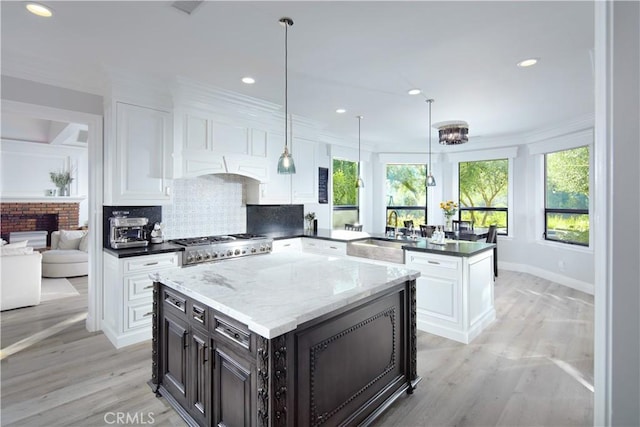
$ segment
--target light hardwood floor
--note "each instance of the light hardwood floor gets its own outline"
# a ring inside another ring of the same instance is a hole
[[[466,345],[425,333],[418,335],[418,373],[423,378],[413,395],[400,398],[375,425],[382,426],[592,426],[593,398],[593,297],[527,274],[501,271],[495,289],[497,320],[471,344]],[[2,312],[0,316],[2,335],[0,341],[3,351],[34,334],[49,335],[10,356],[3,355],[1,366],[1,426],[113,426],[118,413],[136,417],[139,425],[185,425],[180,417],[161,399],[156,398],[146,383],[150,377],[150,342],[115,350],[102,333],[87,333],[82,316],[86,312],[87,282],[86,277],[69,279],[80,292],[79,296],[46,302],[38,306]]]

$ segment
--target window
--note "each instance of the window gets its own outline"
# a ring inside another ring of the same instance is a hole
[[[577,148],[545,154],[545,239],[566,243],[589,246],[589,148],[585,146]]]
[[[344,224],[350,223],[354,224],[359,222],[358,190],[356,187],[357,175],[357,162],[353,162],[347,160],[333,159],[333,173],[332,177],[333,187],[333,228],[344,228]]]
[[[475,228],[486,228],[495,223],[499,234],[508,234],[508,196],[509,162],[508,158],[496,160],[459,162],[459,219],[473,221]]]
[[[402,228],[404,221],[413,220],[415,229],[418,229],[420,224],[426,224],[427,213],[426,196],[426,166],[423,164],[387,164],[386,171],[387,207],[386,214],[387,222],[392,211],[396,211],[398,215],[398,226]]]

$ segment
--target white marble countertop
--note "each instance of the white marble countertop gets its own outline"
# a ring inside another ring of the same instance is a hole
[[[273,338],[295,329],[298,325],[375,294],[397,284],[417,278],[421,273],[400,267],[383,266],[336,257],[288,252],[247,257],[188,267],[152,274],[152,279],[199,301],[247,325],[249,329],[266,338]]]

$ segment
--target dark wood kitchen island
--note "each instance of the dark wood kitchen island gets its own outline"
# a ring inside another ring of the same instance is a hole
[[[419,380],[416,367],[416,271],[377,265],[340,258],[298,253],[283,253],[255,256],[190,267],[154,275],[154,286],[152,386],[192,425],[257,426],[309,426],[368,425],[394,401],[405,392],[412,393]]]

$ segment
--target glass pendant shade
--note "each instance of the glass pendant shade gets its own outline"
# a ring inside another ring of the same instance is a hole
[[[430,172],[426,180],[426,184],[428,187],[432,187],[436,186],[436,181],[434,177],[433,177]]]
[[[280,174],[295,174],[296,170],[293,158],[291,156],[288,151],[288,147],[287,149],[286,145],[284,151],[278,160],[277,171]]]
[[[359,175],[358,178],[356,182],[356,188],[364,188],[365,186],[363,181],[361,177]]]

